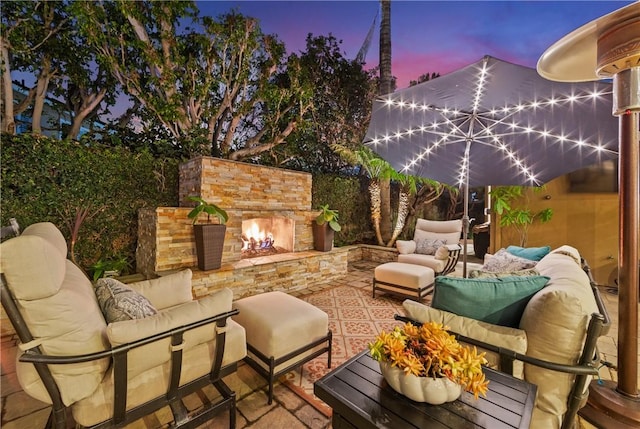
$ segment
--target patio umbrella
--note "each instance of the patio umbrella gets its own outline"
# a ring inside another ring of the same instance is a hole
[[[555,82],[544,79],[533,69],[486,56],[479,61],[440,77],[378,98],[374,102],[371,120],[364,142],[401,173],[425,177],[463,188],[464,199],[464,226],[463,273],[466,278],[467,236],[469,231],[468,196],[470,186],[512,185],[539,186],[553,178],[599,162],[617,158],[617,122],[611,115],[611,84],[606,82],[572,83]]]

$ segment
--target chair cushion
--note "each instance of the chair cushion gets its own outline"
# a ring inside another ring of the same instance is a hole
[[[10,289],[17,300],[37,300],[51,297],[58,293],[66,275],[66,258],[60,254],[56,246],[43,237],[35,235],[22,235],[2,243],[1,264],[2,270],[9,285],[20,285]]]
[[[416,241],[427,238],[434,239],[442,239],[446,240],[446,244],[455,244],[459,243],[462,230],[462,224],[461,220],[441,221],[437,221],[422,219],[418,219],[416,222],[416,228],[414,234],[414,240]]]
[[[522,316],[520,327],[527,331],[528,343],[527,356],[564,364],[575,364],[579,360],[591,314],[599,311],[586,274],[579,264],[580,256],[576,249],[569,246],[563,246],[545,256],[536,266],[540,273],[551,278],[547,286],[532,297]],[[548,413],[561,416],[567,409],[567,398],[574,376],[547,370],[525,363],[525,379],[539,387],[536,402],[536,407]]]
[[[436,251],[434,255],[435,258],[439,260],[444,260],[448,259],[450,252],[448,247],[446,246],[440,246]]]
[[[130,372],[128,380],[127,410],[140,405],[167,393],[171,372],[171,367],[169,361],[154,367],[133,376]],[[112,417],[113,413],[113,377],[111,368],[108,374],[92,395],[76,403],[72,407],[73,416],[76,422],[85,427],[93,426]],[[209,373],[213,364],[215,341],[209,341],[184,350],[181,370],[180,385],[183,385]],[[224,353],[222,361],[223,367],[241,360],[246,356],[246,341],[244,328],[228,318]],[[210,331],[214,330],[209,326]]]
[[[115,322],[124,320],[139,319],[156,314],[158,312],[148,299],[121,282],[112,278],[101,278],[96,282],[95,292],[101,309],[107,323]]]
[[[501,272],[517,271],[535,267],[536,262],[510,254],[506,249],[500,249],[488,259],[486,258],[484,263],[481,269],[484,271]]]
[[[436,259],[434,255],[425,255],[414,253],[410,254],[399,254],[397,262],[411,264],[419,265],[430,268],[435,272],[441,272],[444,268],[446,264],[446,260]]]
[[[28,235],[33,235],[41,237],[54,246],[61,256],[65,259],[67,258],[67,244],[65,238],[56,226],[50,222],[41,222],[30,225],[24,229],[21,235],[23,236]]]
[[[526,248],[512,245],[507,247],[506,251],[513,255],[517,256],[534,261],[539,261],[551,251],[550,246],[532,247]]]
[[[426,266],[396,262],[389,262],[376,267],[374,271],[374,276],[375,280],[391,284],[409,287],[417,290],[433,284],[434,280],[434,271]]]
[[[470,279],[440,276],[436,278],[432,307],[475,319],[503,326],[518,328],[523,311],[531,297],[548,283],[549,277],[542,276],[518,277],[507,277],[491,279]]]
[[[178,272],[162,276],[158,278],[131,283],[128,286],[142,295],[147,298],[156,309],[160,310],[188,302],[193,300],[191,279],[192,281],[192,272],[189,268]]]
[[[52,223],[39,223],[27,227],[21,235],[6,241],[0,245],[0,265],[6,277],[8,287],[14,295],[21,313],[30,332],[45,354],[67,356],[93,353],[107,349],[108,345],[104,336],[105,323],[90,281],[79,268],[65,258],[66,246],[64,238],[58,229]],[[109,365],[110,359],[106,358],[98,361],[67,365],[51,365],[50,369],[60,388],[63,402],[68,405],[90,394],[101,381]],[[21,385],[26,393],[46,403],[52,403],[32,364],[18,362],[15,368]]]

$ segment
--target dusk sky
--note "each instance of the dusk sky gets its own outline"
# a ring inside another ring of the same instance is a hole
[[[397,78],[398,88],[403,88],[422,74],[435,72],[445,74],[489,55],[508,61],[535,68],[538,59],[547,48],[563,36],[590,21],[627,5],[633,1],[409,1],[391,0],[392,72]],[[346,58],[355,58],[379,9],[378,0],[357,1],[201,1],[197,3],[202,15],[218,16],[235,8],[244,15],[257,18],[264,33],[278,35],[290,52],[304,51],[306,34],[326,35],[330,33],[343,42],[341,46]],[[368,68],[378,66],[379,34],[378,27],[373,37],[366,60]]]

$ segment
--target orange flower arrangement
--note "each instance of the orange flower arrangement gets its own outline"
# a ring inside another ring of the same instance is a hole
[[[419,377],[445,377],[458,384],[467,391],[473,393],[476,399],[481,394],[486,397],[489,381],[485,380],[482,365],[488,363],[484,357],[485,353],[478,353],[476,347],[472,348],[459,344],[455,337],[447,332],[448,327],[434,322],[428,322],[420,326],[408,323],[401,327],[397,327],[390,333],[383,332],[377,336],[375,342],[368,345],[372,357],[378,361],[385,361],[392,365],[401,369],[407,374],[412,374]]]

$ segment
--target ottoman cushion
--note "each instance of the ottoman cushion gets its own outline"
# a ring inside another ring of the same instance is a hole
[[[233,305],[240,313],[232,318],[246,329],[247,342],[268,357],[278,358],[314,341],[326,336],[328,331],[328,317],[325,312],[306,302],[282,292],[277,291],[264,293],[237,300]]]
[[[374,275],[377,281],[413,288],[417,290],[433,284],[434,280],[434,271],[430,268],[419,265],[396,262],[390,262],[381,265],[375,268]]]

